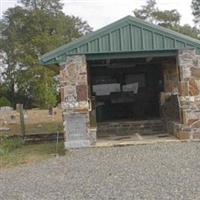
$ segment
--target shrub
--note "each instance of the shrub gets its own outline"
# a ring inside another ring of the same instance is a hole
[[[0,107],[9,106],[11,106],[11,104],[9,100],[5,97],[0,97]]]

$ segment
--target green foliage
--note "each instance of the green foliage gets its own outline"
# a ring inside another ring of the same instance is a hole
[[[184,26],[180,25],[180,21],[181,17],[180,13],[175,9],[171,10],[163,10],[165,11],[159,10],[156,6],[156,0],[148,0],[146,5],[142,6],[141,9],[136,9],[133,11],[135,16],[144,20],[146,20],[156,24],[173,30],[187,35],[198,39],[199,35],[199,31],[198,29],[187,24],[183,25]],[[200,0],[193,0],[193,2],[199,2],[199,4],[198,6],[196,4],[196,7],[197,11],[200,8]],[[199,5],[199,7],[197,10],[197,8]],[[199,11],[199,15],[200,17],[200,13]]]
[[[7,68],[4,74],[4,83],[7,92],[6,96],[11,100],[13,106],[17,103],[21,103],[25,104],[25,107],[31,107],[36,105],[40,107],[49,107],[55,104],[55,100],[57,97],[57,91],[54,86],[58,83],[54,77],[56,74],[46,69],[43,69],[38,60],[38,57],[51,50],[61,45],[69,42],[91,31],[91,27],[84,21],[77,17],[66,15],[62,12],[62,4],[60,0],[21,0],[21,6],[17,6],[6,11],[1,22],[3,24],[2,35],[4,36],[0,41],[0,48],[7,54],[6,64]]]
[[[27,9],[32,10],[36,10],[36,9],[44,11],[48,13],[55,14],[60,11],[62,11],[63,5],[59,0],[22,0],[20,1]]]
[[[33,97],[35,104],[35,106],[46,109],[50,107],[51,107],[55,106],[57,101],[56,90],[57,87],[56,80],[54,80],[54,73],[46,68],[42,67],[38,67],[33,70],[33,77],[34,75],[33,82],[33,87],[34,97]]]
[[[9,100],[5,97],[1,96],[3,97],[0,97],[0,107],[9,106],[11,106],[11,104]]]
[[[3,137],[5,138],[1,138],[0,153],[0,155],[6,155],[11,152],[18,148],[22,147],[23,143],[23,140],[22,139],[18,137],[11,138]]]
[[[136,9],[133,11],[135,16],[144,20],[146,20],[155,23],[159,25],[164,26],[166,27],[175,25],[179,23],[181,17],[177,10],[173,9],[174,10],[166,10],[162,11],[157,8],[156,5],[156,0],[148,0],[146,5],[142,6],[142,8],[140,9]]]
[[[200,22],[200,0],[192,0],[192,7],[191,5],[192,9],[192,13],[194,16],[194,20],[195,24],[198,24],[199,26]]]
[[[4,30],[5,26],[4,28],[4,24],[1,20],[0,23],[0,38],[1,36],[1,32]]]
[[[176,25],[170,28],[173,30],[184,34],[197,39],[200,39],[199,36],[199,29],[198,29],[195,27],[191,27],[191,26],[187,24],[183,25],[184,26],[177,24],[179,25]]]
[[[172,27],[180,23],[180,19],[181,17],[177,10],[173,9],[175,10],[165,10],[163,11],[157,10],[152,13],[153,18],[154,18],[158,25],[165,27]]]
[[[153,14],[156,10],[155,5],[156,5],[156,1],[154,0],[148,0],[146,4],[147,5],[142,6],[142,8],[140,9],[136,9],[133,11],[135,16],[138,18],[145,20],[151,21],[152,23],[153,19],[152,12]]]
[[[18,74],[17,81],[19,83],[18,92],[19,97],[23,95],[23,93],[26,97],[27,102],[28,101],[32,100],[32,106],[47,109],[56,105],[57,101],[57,95],[58,81],[57,81],[55,72],[46,68],[43,66],[36,66],[36,67],[25,70],[22,72]],[[28,106],[25,101],[23,102],[26,108]]]
[[[8,168],[16,166],[23,164],[29,164],[33,162],[37,162],[51,158],[55,156],[55,155],[59,155],[60,156],[65,155],[65,151],[63,142],[62,141],[58,143],[58,145],[54,142],[47,142],[39,144],[30,144],[22,145],[14,150],[15,151],[10,151],[9,153],[5,154],[6,153],[0,154],[0,161],[1,159],[0,165],[0,169],[4,168]],[[1,143],[0,145],[0,153],[1,151]]]

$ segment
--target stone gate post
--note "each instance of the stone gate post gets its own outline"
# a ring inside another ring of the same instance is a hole
[[[180,71],[180,78],[181,80],[179,86],[180,109],[180,110],[182,114],[182,123],[179,129],[178,133],[180,138],[183,139],[189,139],[191,140],[196,139],[200,139],[200,56],[196,54],[196,50],[192,49],[184,49],[178,51],[178,63]]]
[[[87,64],[86,59],[84,55],[78,55],[74,56],[68,56],[65,63],[60,71],[60,78],[61,104],[63,112],[63,120],[65,139],[65,149],[75,148],[88,147],[95,143],[96,139],[96,135],[95,132],[90,131],[90,117],[89,119],[90,106],[88,92],[88,83]]]

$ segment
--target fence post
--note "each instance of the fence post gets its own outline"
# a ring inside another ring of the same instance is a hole
[[[23,140],[25,136],[25,126],[24,115],[23,108],[23,104],[19,104],[18,107],[19,105],[20,119],[21,129]]]

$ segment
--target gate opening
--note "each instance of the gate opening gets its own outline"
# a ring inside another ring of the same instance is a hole
[[[124,59],[122,60],[110,60],[109,63],[105,61],[95,61],[89,63],[90,69],[90,81],[91,95],[95,98],[96,116],[97,122],[101,122],[117,120],[146,120],[151,119],[160,118],[159,99],[160,92],[164,90],[164,83],[162,67],[160,63],[154,62],[142,62],[142,59],[137,59],[137,61],[132,59]]]
[[[144,134],[159,133],[166,132],[164,131],[163,114],[161,107],[161,94],[167,91],[168,84],[165,72],[166,70],[166,66],[171,66],[176,73],[175,65],[176,61],[175,57],[162,58],[145,58],[113,59],[88,61],[88,65],[90,94],[92,101],[93,109],[96,111],[94,116],[97,124],[97,136],[99,137],[111,135],[115,135],[126,136],[136,132]]]

